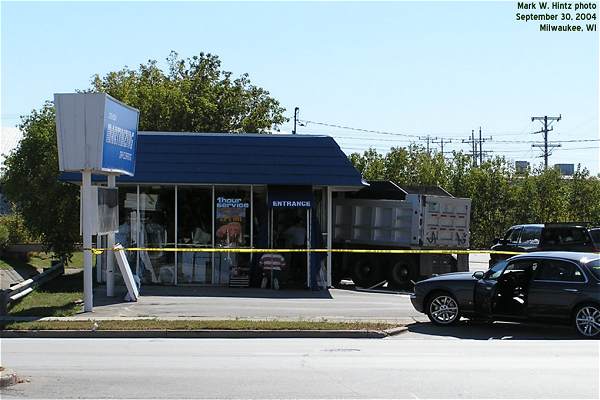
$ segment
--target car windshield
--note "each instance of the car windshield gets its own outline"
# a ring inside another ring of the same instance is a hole
[[[496,280],[502,273],[502,272],[505,268],[508,262],[507,260],[500,260],[492,267],[485,273],[484,279],[492,280]]]
[[[600,259],[596,259],[596,260],[591,261],[586,264],[589,270],[594,274],[597,279],[600,279]]]

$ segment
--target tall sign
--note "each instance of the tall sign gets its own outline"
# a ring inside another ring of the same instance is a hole
[[[77,171],[90,170],[94,173],[105,174],[122,174],[133,176],[135,172],[135,163],[139,115],[139,111],[103,93],[70,93],[68,94],[55,94],[54,99],[56,110],[56,122],[59,157],[59,170],[64,171]]]
[[[135,164],[139,115],[139,111],[103,93],[69,93],[54,95],[56,118],[57,141],[60,171],[77,171],[82,173],[81,206],[82,231],[84,252],[84,311],[89,312],[93,311],[92,258],[92,235],[101,228],[93,226],[98,219],[98,195],[94,196],[91,180],[92,174],[108,174],[109,189],[115,187],[115,175],[123,174],[133,176],[135,172]],[[107,257],[107,294],[111,296],[114,279],[112,271],[112,257]],[[131,288],[136,287],[131,274],[123,276],[131,282],[126,282],[132,299],[137,299],[137,293]],[[107,208],[114,203],[115,192],[108,190],[102,198]],[[112,232],[115,224],[114,218],[107,218],[106,222],[107,226],[101,229]],[[114,232],[109,234],[108,241],[109,247],[114,246]]]

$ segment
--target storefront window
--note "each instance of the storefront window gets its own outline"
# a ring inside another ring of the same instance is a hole
[[[213,247],[212,223],[212,187],[185,187],[179,186],[177,194],[178,208],[178,230],[177,247],[182,249],[209,248]],[[208,284],[212,283],[212,253],[200,252],[187,252],[183,251],[178,253],[178,283],[197,283]]]
[[[137,247],[138,242],[137,221],[137,186],[119,186],[118,190],[119,224],[118,231],[115,235],[115,244],[121,244],[124,248]],[[137,260],[137,252],[131,252],[129,251],[125,254],[133,274],[136,274]],[[124,284],[116,260],[114,260],[115,282],[118,285]],[[102,262],[102,267],[104,271],[106,267],[106,258],[109,253],[103,253]],[[103,246],[106,246],[107,241],[105,236],[103,236]],[[106,280],[105,275],[103,275],[103,281]]]
[[[244,247],[251,247],[250,236],[251,225],[250,188],[215,187],[215,247],[237,248]],[[249,273],[250,261],[249,253],[219,252],[215,254],[215,266],[213,276],[213,282],[219,284],[227,284],[232,276],[241,276]]]
[[[139,247],[157,249],[175,246],[175,187],[146,187],[140,186],[139,207],[140,217]],[[138,275],[143,283],[175,284],[175,252],[151,251],[139,251],[139,262]]]

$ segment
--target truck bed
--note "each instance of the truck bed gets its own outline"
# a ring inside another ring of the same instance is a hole
[[[409,194],[404,200],[342,199],[335,199],[334,204],[334,241],[349,244],[402,248],[435,249],[466,249],[469,245],[469,231],[471,199],[427,195]]]

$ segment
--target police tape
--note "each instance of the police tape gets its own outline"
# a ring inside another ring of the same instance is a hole
[[[183,253],[188,252],[213,253],[330,253],[347,253],[380,254],[487,254],[514,255],[525,254],[522,252],[487,250],[469,250],[447,249],[442,250],[424,249],[326,249],[279,249],[257,248],[226,248],[222,247],[218,248],[152,248],[127,248],[118,247],[114,248],[84,248],[83,250],[91,250],[93,254],[98,255],[108,251],[171,252],[179,252]]]

